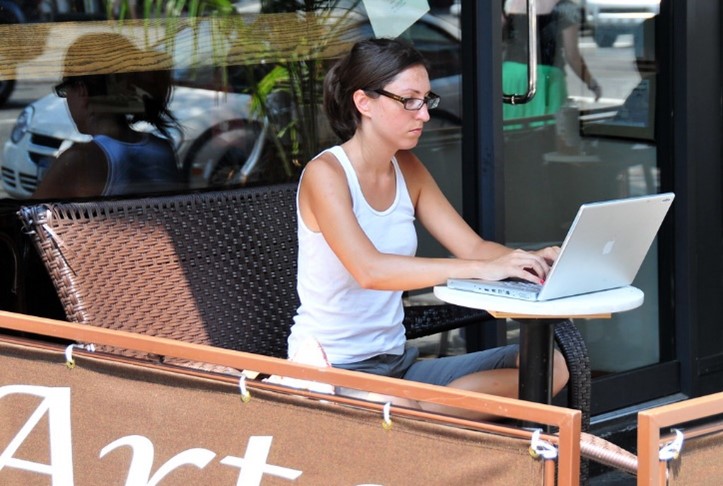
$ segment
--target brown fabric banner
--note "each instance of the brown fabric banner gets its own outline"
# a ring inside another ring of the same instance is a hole
[[[100,356],[75,356],[76,367],[67,368],[62,350],[41,350],[21,344],[0,342],[0,485],[106,486],[175,485],[344,485],[476,485],[543,484],[543,463],[530,457],[528,441],[422,421],[392,416],[392,427],[386,430],[380,412],[252,388],[250,401],[243,402],[239,386],[210,378],[192,376],[104,359]]]
[[[679,456],[669,462],[668,468],[669,470],[668,485],[672,486],[683,485],[696,485],[719,484],[721,480],[721,460],[723,456],[723,432],[719,431],[710,435],[685,440]]]

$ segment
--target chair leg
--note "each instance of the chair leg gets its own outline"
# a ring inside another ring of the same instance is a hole
[[[444,331],[440,333],[440,339],[438,351],[438,356],[443,357],[447,356],[449,345],[449,331]]]
[[[588,432],[590,427],[591,389],[591,370],[588,352],[582,335],[572,321],[568,319],[556,324],[554,333],[557,346],[564,357],[568,366],[570,377],[568,385],[568,407],[580,410],[582,414],[582,423],[581,427],[583,432]],[[581,460],[580,484],[587,484],[589,477],[589,462],[586,458]]]

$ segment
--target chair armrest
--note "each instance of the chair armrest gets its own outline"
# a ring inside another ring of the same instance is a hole
[[[464,327],[471,324],[475,324],[494,319],[490,314],[485,311],[448,304],[434,304],[430,305],[408,305],[404,307],[405,314],[404,323],[407,339],[413,339]]]

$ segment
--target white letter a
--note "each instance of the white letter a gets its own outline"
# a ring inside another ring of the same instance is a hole
[[[70,388],[64,387],[49,387],[25,385],[10,385],[0,387],[0,399],[12,394],[26,394],[40,397],[44,399],[0,455],[0,471],[7,466],[51,476],[53,486],[73,486],[73,474],[70,409]],[[50,464],[42,464],[13,457],[18,449],[45,414],[48,412],[50,460]]]

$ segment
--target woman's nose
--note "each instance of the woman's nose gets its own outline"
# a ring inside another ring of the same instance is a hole
[[[426,103],[418,110],[417,117],[421,119],[425,122],[429,120],[430,118],[429,110],[427,105]]]

